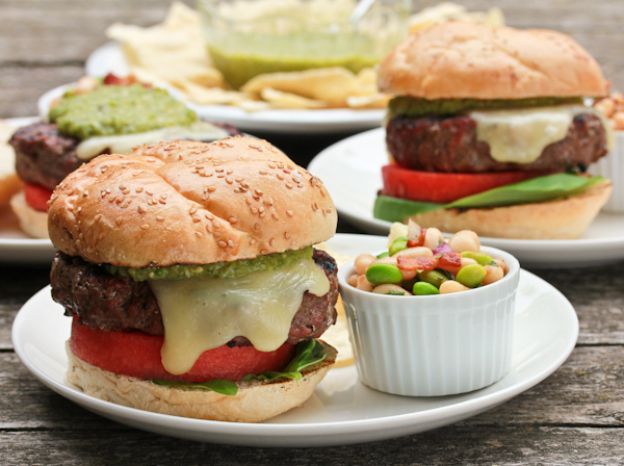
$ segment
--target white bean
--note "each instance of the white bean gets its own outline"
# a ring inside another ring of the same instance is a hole
[[[424,246],[432,250],[440,244],[442,240],[442,234],[439,229],[435,228],[427,228],[425,235]]]
[[[394,256],[388,256],[381,258],[377,259],[377,257],[374,262],[368,266],[370,267],[370,265],[379,263],[397,265],[397,260],[396,255]]]
[[[466,265],[477,264],[477,261],[471,258],[467,258],[463,257],[461,259],[461,267],[465,267]]]
[[[482,282],[485,286],[486,285],[493,283],[503,278],[505,272],[501,267],[497,266],[489,265],[485,265],[486,274]]]
[[[360,254],[355,260],[354,264],[355,270],[358,274],[364,274],[371,263],[372,264],[376,259],[375,256],[368,254]]]
[[[480,249],[480,241],[478,236],[475,232],[468,230],[461,230],[454,235],[449,242],[450,247],[455,251],[460,253],[466,251],[473,251],[478,252]]]
[[[373,289],[373,293],[384,294],[391,294],[410,295],[410,293],[401,287],[397,285],[393,284],[383,284],[378,286]]]
[[[402,275],[404,281],[405,280],[406,281],[414,279],[418,273],[418,270],[409,270],[399,269]]]
[[[423,246],[418,247],[408,248],[395,254],[394,258],[401,256],[413,257],[418,256],[422,256],[429,257],[433,256],[432,250]]]
[[[388,248],[392,244],[395,239],[402,237],[407,237],[408,233],[408,229],[407,225],[401,223],[395,222],[391,226],[388,238]]]
[[[416,241],[419,237],[420,236],[421,228],[417,223],[410,219],[408,222],[408,229],[407,236],[408,240]]]
[[[469,290],[469,289],[460,283],[456,281],[452,280],[447,280],[441,284],[439,290],[441,294],[445,294],[459,292]]]
[[[505,274],[506,273],[508,272],[508,267],[505,261],[501,259],[494,259],[498,266],[502,268]]]
[[[357,279],[357,288],[364,291],[372,291],[374,287],[371,283],[367,280],[365,275],[359,275]]]
[[[350,285],[354,287],[357,287],[358,276],[359,275],[354,273],[348,277],[347,282]]]

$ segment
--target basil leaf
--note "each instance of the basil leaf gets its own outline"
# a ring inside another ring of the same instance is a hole
[[[446,205],[445,208],[472,208],[504,206],[544,201],[566,196],[580,192],[592,185],[604,180],[600,177],[588,177],[562,173],[534,178],[503,186],[457,200]]]
[[[154,384],[171,388],[187,390],[199,390],[212,391],[221,394],[231,396],[237,395],[238,387],[234,381],[216,379],[210,381],[198,383],[182,382],[163,380],[151,380]]]
[[[438,204],[426,202],[422,202],[402,199],[383,195],[380,195],[376,198],[373,213],[373,217],[392,222],[402,222],[409,217],[413,215],[424,213],[444,208],[444,204]]]

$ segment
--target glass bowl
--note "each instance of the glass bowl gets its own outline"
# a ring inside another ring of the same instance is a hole
[[[313,68],[342,67],[356,73],[363,69],[376,65],[407,33],[407,23],[411,2],[407,0],[378,0],[357,23],[350,20],[357,1],[350,0],[198,0],[198,6],[202,19],[202,27],[208,52],[214,64],[222,73],[226,81],[234,88],[238,88],[256,75],[275,72],[304,70]]]

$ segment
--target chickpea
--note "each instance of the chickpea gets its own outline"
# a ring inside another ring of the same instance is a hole
[[[497,265],[496,266],[490,265],[485,265],[486,274],[481,284],[487,285],[495,282],[503,278],[505,273],[503,269]]]
[[[358,276],[356,285],[358,289],[365,291],[372,291],[374,287],[373,286],[367,279],[365,275],[362,275]]]
[[[383,284],[376,287],[372,290],[374,293],[390,295],[410,295],[410,293],[401,287],[397,285],[391,284]]]
[[[442,234],[439,229],[435,228],[427,228],[425,235],[424,246],[432,250],[440,244],[442,240]]]
[[[480,251],[480,241],[478,236],[475,232],[468,230],[461,230],[454,235],[449,242],[450,247],[455,251],[459,253],[466,251]]]
[[[354,273],[348,277],[347,282],[350,285],[354,287],[357,287],[358,277],[359,277],[357,273]]]
[[[501,259],[494,259],[494,260],[498,266],[499,267],[502,269],[504,273],[507,273],[508,271],[508,267],[505,261]]]
[[[424,256],[429,257],[433,256],[432,250],[426,247],[423,246],[419,247],[408,248],[403,250],[397,253],[394,257],[395,259],[400,256],[414,257],[415,256]]]
[[[441,294],[445,294],[459,292],[469,290],[469,288],[456,281],[452,280],[447,280],[441,284],[439,290]]]
[[[378,259],[374,256],[369,254],[360,254],[355,260],[354,264],[355,270],[357,274],[362,274],[366,273],[368,266]]]
[[[461,267],[465,267],[465,266],[473,264],[477,264],[477,261],[471,258],[463,257],[461,259]]]

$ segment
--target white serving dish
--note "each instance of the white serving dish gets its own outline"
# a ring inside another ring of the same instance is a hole
[[[602,176],[611,180],[613,185],[613,190],[610,198],[602,210],[606,212],[619,213],[624,213],[624,131],[616,131],[614,135],[614,142],[613,147],[609,154],[590,166],[589,170],[590,174]]]
[[[353,272],[352,267],[339,270],[339,279],[360,381],[367,386],[388,393],[409,396],[443,396],[469,392],[491,385],[504,377],[511,365],[515,300],[520,268],[518,261],[509,254],[495,248],[482,248],[483,252],[506,261],[509,271],[501,280],[486,286],[458,293],[421,296],[392,296],[363,291],[348,284],[347,279]]]

